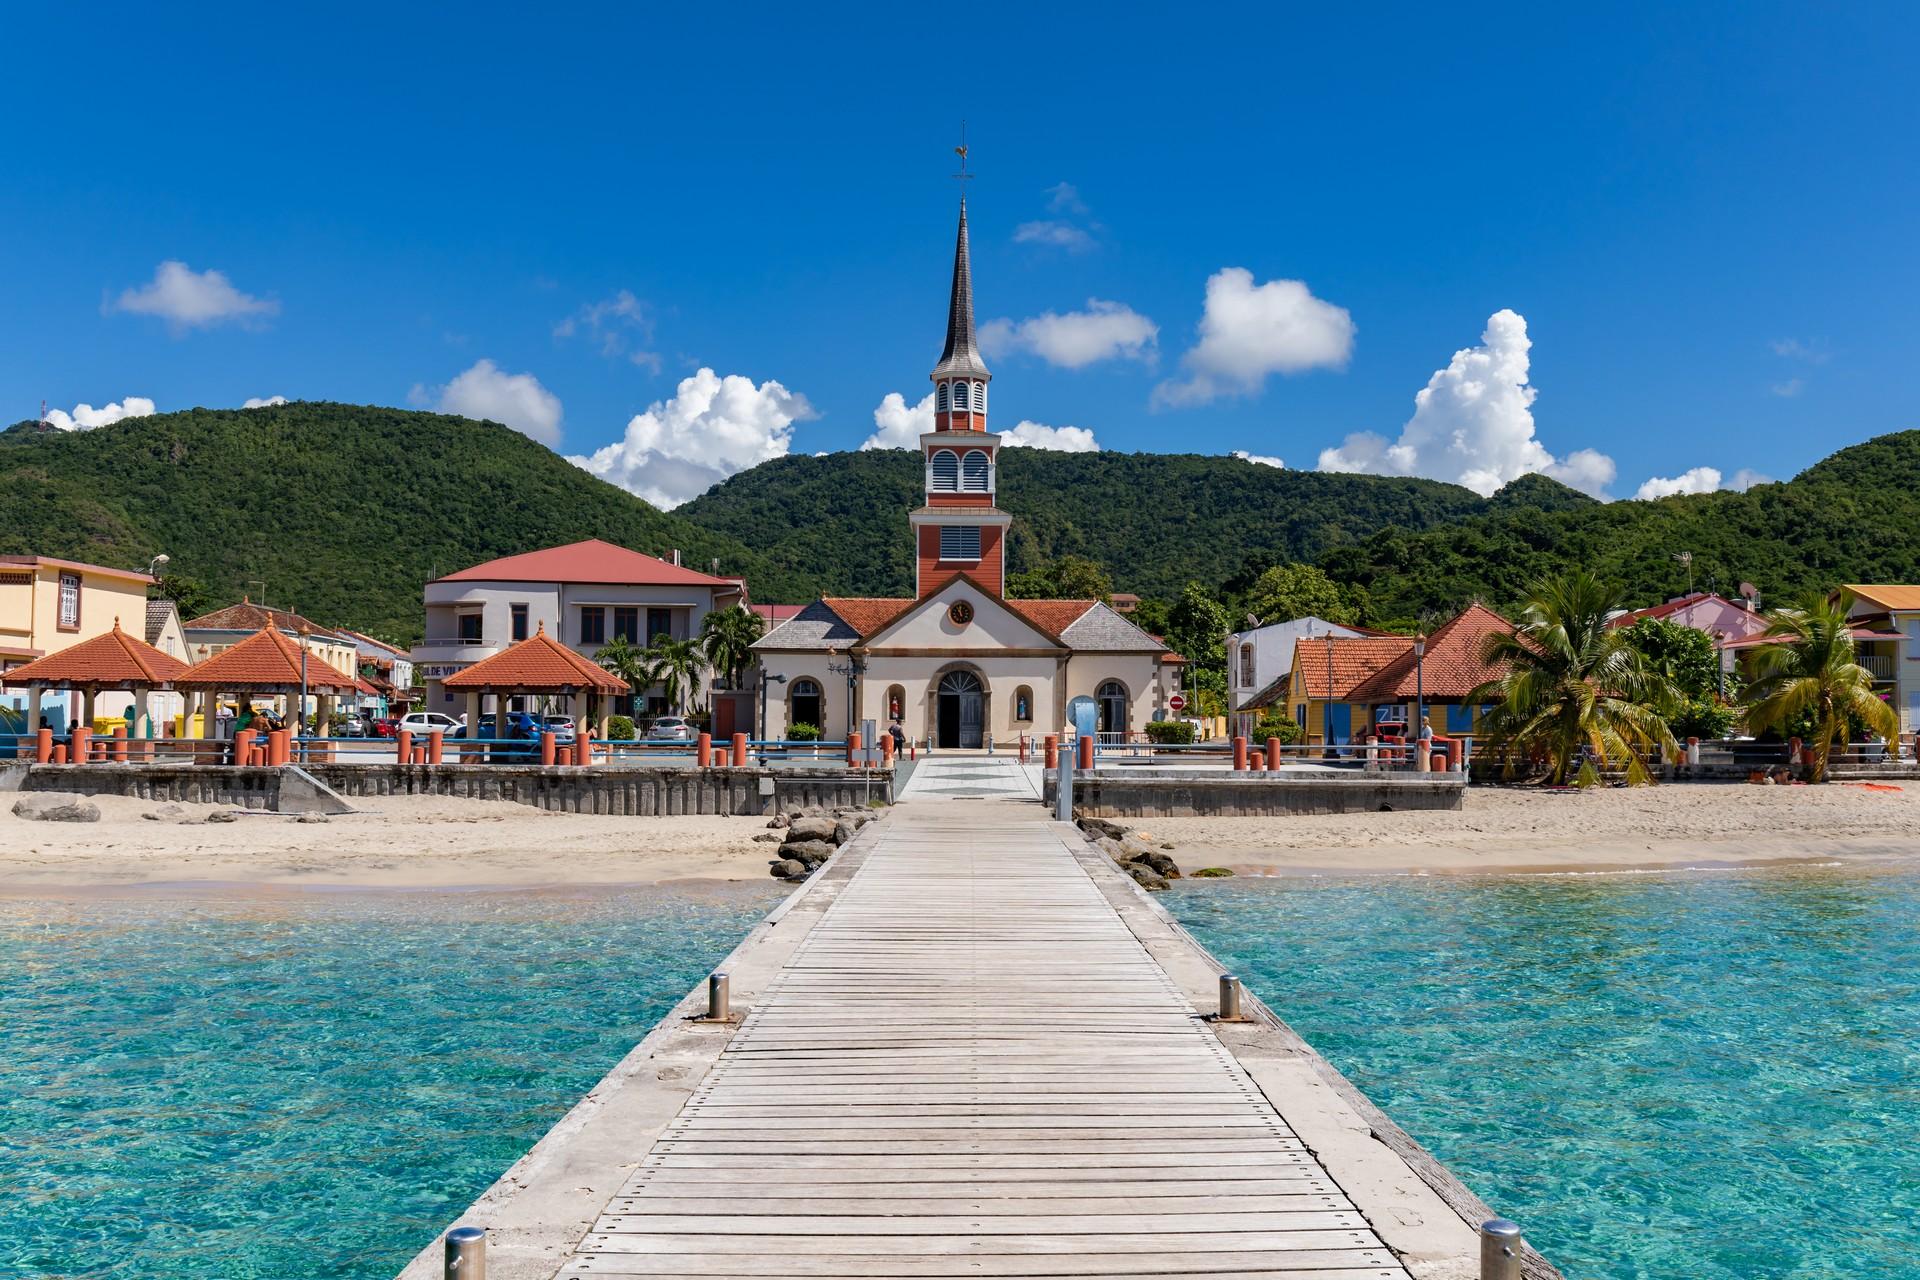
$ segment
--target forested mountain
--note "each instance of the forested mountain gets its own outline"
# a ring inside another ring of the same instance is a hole
[[[422,585],[427,579],[500,555],[596,536],[657,555],[679,548],[696,567],[718,556],[726,573],[749,573],[756,587],[777,594],[806,592],[806,580],[783,580],[737,542],[652,507],[583,471],[516,430],[456,417],[384,408],[309,402],[245,410],[195,410],[130,419],[88,431],[60,432],[25,423],[0,433],[0,553],[37,553],[140,568],[157,552],[171,556],[166,570],[209,606],[233,603],[246,592],[327,622],[399,641],[416,639],[423,624]]]
[[[494,556],[595,536],[660,555],[678,547],[691,563],[746,574],[755,600],[801,602],[822,593],[905,594],[913,587],[906,513],[921,499],[921,466],[915,453],[882,451],[777,459],[736,476],[679,510],[663,514],[508,428],[438,414],[317,402],[247,410],[198,410],[133,419],[85,432],[44,431],[30,422],[0,433],[0,552],[35,552],[138,567],[163,550],[181,586],[212,607],[251,593],[322,619],[405,642],[419,635],[423,581]],[[1319,564],[1351,597],[1365,622],[1390,626],[1479,599],[1510,609],[1536,576],[1580,564],[1625,582],[1631,600],[1648,604],[1684,589],[1688,574],[1672,555],[1692,551],[1694,582],[1729,592],[1746,579],[1770,602],[1844,581],[1920,581],[1920,432],[1901,432],[1843,450],[1787,483],[1651,502],[1598,503],[1545,477],[1526,476],[1486,500],[1460,487],[1423,480],[1297,472],[1212,456],[1003,451],[998,501],[1016,516],[1009,569],[1020,573],[1078,555],[1104,566],[1116,589],[1170,601],[1191,581],[1233,604],[1264,568],[1289,561]]]

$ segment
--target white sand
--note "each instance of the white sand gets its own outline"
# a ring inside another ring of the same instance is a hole
[[[387,887],[530,886],[766,878],[774,845],[751,840],[767,830],[765,818],[684,817],[628,818],[552,813],[513,803],[430,797],[391,797],[365,801],[366,812],[305,824],[278,815],[246,814],[233,823],[184,825],[144,819],[157,803],[110,796],[92,797],[102,812],[98,824],[27,821],[11,814],[12,795],[0,804],[0,890],[52,886],[123,885],[182,881]],[[192,818],[202,818],[218,806],[180,805]]]
[[[1460,873],[1499,871],[1700,867],[1838,860],[1871,863],[1920,859],[1920,784],[1906,783],[1886,791],[1839,783],[1819,787],[1685,784],[1566,792],[1470,787],[1462,810],[1292,817],[1143,819],[1137,824],[1157,839],[1175,844],[1174,857],[1184,870],[1221,865],[1243,874],[1325,871]]]

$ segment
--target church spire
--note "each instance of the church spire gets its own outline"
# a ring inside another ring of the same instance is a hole
[[[990,377],[976,344],[966,203],[963,196],[960,208],[945,345],[939,362],[931,376],[936,380],[953,376]]]

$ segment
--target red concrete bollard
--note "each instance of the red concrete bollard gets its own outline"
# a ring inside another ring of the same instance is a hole
[[[1243,735],[1234,737],[1232,741],[1233,754],[1232,761],[1232,768],[1236,771],[1244,771],[1249,768],[1248,757],[1248,738]]]
[[[734,733],[730,738],[731,750],[731,766],[736,767],[745,767],[748,762],[748,735],[744,733]]]
[[[1026,734],[1022,733],[1019,738],[1018,751],[1018,762],[1023,765],[1028,761],[1028,739]]]
[[[429,733],[428,743],[427,764],[438,765],[443,762],[444,744],[444,732],[440,730],[434,730]]]
[[[51,763],[63,765],[68,762],[68,749],[65,743],[53,746]]]
[[[698,735],[696,743],[695,758],[696,767],[707,768],[711,760],[712,742],[711,733],[703,732]]]
[[[35,762],[42,764],[53,763],[54,744],[52,740],[54,732],[49,728],[44,727],[37,730],[35,744]]]
[[[110,748],[110,759],[116,763],[125,763],[127,759],[127,731],[124,725],[113,730]]]
[[[556,735],[551,731],[543,731],[540,736],[540,762],[543,767],[551,767],[555,765],[557,756],[557,742]]]
[[[582,767],[590,767],[593,762],[593,744],[592,732],[590,728],[580,731],[576,747],[577,763]]]
[[[403,765],[412,763],[413,753],[413,736],[411,731],[402,729],[396,733],[396,760]]]
[[[1265,747],[1266,765],[1267,770],[1276,770],[1281,767],[1282,759],[1282,743],[1278,736],[1273,736],[1268,739]]]
[[[1044,767],[1049,771],[1055,770],[1058,765],[1058,752],[1059,740],[1058,735],[1049,734],[1044,737],[1043,743],[1044,753],[1043,759]]]
[[[85,727],[81,727],[74,730],[71,736],[68,755],[69,762],[75,764],[89,763],[91,755],[91,730]]]
[[[846,762],[850,768],[855,765],[856,759],[862,748],[862,736],[857,732],[849,732],[846,747]]]
[[[894,765],[895,747],[891,733],[883,733],[880,738],[882,766],[890,768]]]
[[[1089,734],[1078,738],[1078,751],[1077,768],[1084,770],[1090,770],[1094,768],[1095,754],[1095,738]]]
[[[233,738],[232,761],[235,766],[244,766],[249,763],[255,734],[252,729],[236,731]]]

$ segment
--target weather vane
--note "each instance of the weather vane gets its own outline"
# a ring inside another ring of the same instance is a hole
[[[961,143],[953,149],[960,161],[960,171],[953,176],[962,183],[976,176],[967,171],[969,149],[966,143],[966,123],[963,119],[961,131]]]

